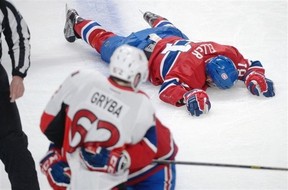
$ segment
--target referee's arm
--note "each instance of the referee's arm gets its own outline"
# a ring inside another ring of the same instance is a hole
[[[24,78],[27,74],[27,72],[30,66],[30,34],[29,29],[25,21],[22,16],[14,6],[13,4],[9,2],[4,0],[1,4],[1,9],[3,16],[3,21],[2,26],[5,37],[9,50],[9,54],[11,59],[12,65],[12,76],[18,76]]]

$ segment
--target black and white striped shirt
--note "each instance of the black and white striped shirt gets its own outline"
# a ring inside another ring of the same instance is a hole
[[[29,29],[21,14],[18,11],[12,3],[6,0],[0,0],[0,60],[2,56],[2,49],[1,34],[3,33],[9,49],[9,54],[11,59],[12,65],[12,76],[16,75],[23,78],[25,77],[30,66],[30,34]]]

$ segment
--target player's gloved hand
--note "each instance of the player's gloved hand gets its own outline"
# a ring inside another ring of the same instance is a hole
[[[254,95],[258,96],[261,94],[262,94],[266,97],[271,97],[275,96],[273,81],[267,78],[265,78],[264,74],[260,73],[256,71],[251,71],[245,78],[245,84],[249,91]]]
[[[53,189],[54,190],[66,190],[70,183],[71,171],[69,167],[67,162],[63,160],[63,158],[60,153],[60,149],[56,148],[54,144],[51,143],[48,151],[44,157],[40,162],[40,166],[41,170],[46,176],[50,185]]]
[[[96,147],[85,147],[87,148],[82,147],[80,152],[80,156],[82,159],[86,168],[92,171],[97,171],[109,173],[114,174],[120,174],[130,167],[130,159],[129,154],[124,151],[123,153],[123,148],[119,148],[111,150],[98,146]]]
[[[195,89],[185,93],[183,97],[184,99],[184,101],[187,107],[187,109],[191,114],[192,116],[197,115],[195,116],[199,116],[204,113],[208,113],[211,107],[211,102],[210,104],[209,98],[207,94],[204,90],[199,89]]]

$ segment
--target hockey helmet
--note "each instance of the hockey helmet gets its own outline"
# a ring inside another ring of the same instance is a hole
[[[206,72],[207,78],[211,78],[212,81],[215,85],[216,86],[221,89],[228,89],[234,85],[238,78],[238,71],[235,66],[232,60],[227,57],[220,55],[211,59],[206,65]]]
[[[123,45],[119,47],[113,52],[113,53],[110,59],[110,75],[127,82],[131,83],[131,87],[136,91],[138,90],[138,85],[146,81],[148,77],[148,61],[143,51],[135,47],[127,45]]]

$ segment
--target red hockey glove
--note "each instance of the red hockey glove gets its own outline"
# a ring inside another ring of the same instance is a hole
[[[207,94],[204,90],[198,89],[194,89],[184,94],[184,101],[187,107],[187,109],[191,114],[192,116],[197,115],[195,116],[199,116],[204,113],[208,113],[211,107],[211,102],[210,104],[209,98]]]
[[[129,168],[130,164],[130,158],[128,154],[123,152],[123,149],[121,148],[114,149],[110,151],[110,150],[97,146],[99,147],[93,147],[81,148],[80,155],[84,163],[84,164],[87,168],[88,169],[92,171],[97,171],[109,173],[114,174],[122,174],[125,170]]]
[[[269,79],[265,78],[264,74],[262,74],[256,71],[251,71],[245,78],[245,84],[248,89],[253,95],[257,95],[258,97],[261,93],[262,94],[266,97],[271,97],[275,96],[274,88],[273,85],[273,81]]]
[[[66,190],[70,183],[71,171],[69,167],[67,162],[64,161],[60,153],[60,150],[55,147],[54,144],[51,144],[47,153],[44,158],[40,161],[40,167],[43,174],[45,174],[51,187],[55,190]]]

